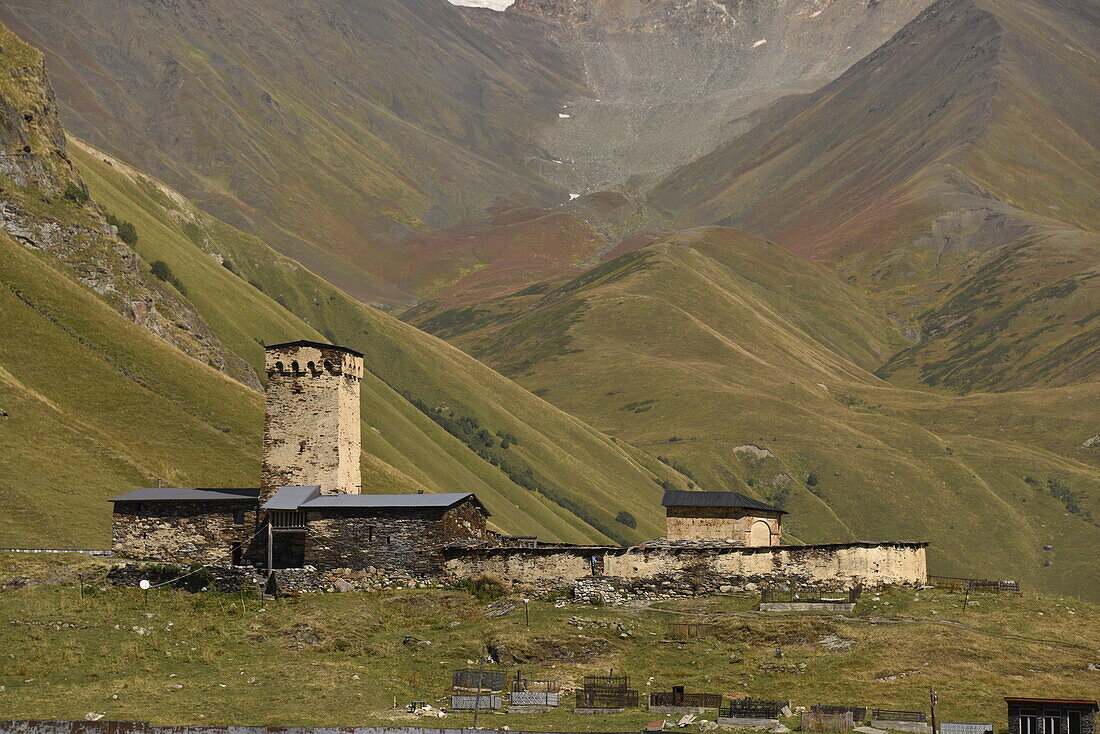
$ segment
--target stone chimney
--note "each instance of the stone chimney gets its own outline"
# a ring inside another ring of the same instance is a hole
[[[283,486],[319,486],[322,494],[361,493],[360,381],[363,375],[363,355],[349,348],[307,341],[298,341],[266,347],[265,358],[267,379],[260,500],[265,501]]]

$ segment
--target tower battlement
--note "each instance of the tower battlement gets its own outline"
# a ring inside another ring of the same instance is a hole
[[[360,382],[363,376],[363,354],[344,347],[307,341],[297,341],[266,347],[265,370],[267,377],[261,482],[261,499],[267,500],[282,486],[319,486],[322,494],[361,493]]]

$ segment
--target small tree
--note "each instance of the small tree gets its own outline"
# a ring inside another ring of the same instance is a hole
[[[819,478],[815,473],[811,472],[807,477],[806,484],[810,487],[816,487],[819,483]]]

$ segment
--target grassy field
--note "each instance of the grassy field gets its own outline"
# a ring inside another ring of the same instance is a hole
[[[1057,597],[977,595],[964,611],[962,595],[939,590],[897,590],[864,596],[853,614],[765,614],[754,611],[755,599],[727,596],[661,602],[632,608],[597,607],[545,600],[531,603],[530,627],[525,626],[522,605],[501,617],[487,617],[485,603],[459,591],[400,590],[372,593],[322,594],[271,602],[235,595],[156,589],[148,595],[99,583],[108,565],[102,560],[8,555],[0,557],[0,615],[9,621],[0,630],[0,718],[82,718],[91,711],[116,719],[172,723],[318,725],[407,724],[471,726],[469,713],[424,720],[402,711],[411,699],[446,705],[452,669],[470,667],[484,645],[491,645],[505,669],[538,678],[560,679],[570,689],[586,674],[619,670],[644,694],[682,684],[694,691],[789,700],[796,706],[843,704],[924,710],[930,686],[940,694],[940,720],[987,721],[1004,730],[1004,695],[1094,697],[1100,684],[1100,657],[1100,606]],[[659,715],[639,710],[604,716],[577,716],[570,696],[560,710],[544,714],[481,714],[481,727],[586,731],[636,731]],[[666,640],[668,623],[701,618],[716,623],[714,637],[687,643]],[[77,573],[85,573],[85,597],[78,596]],[[34,579],[22,587],[12,579]]]

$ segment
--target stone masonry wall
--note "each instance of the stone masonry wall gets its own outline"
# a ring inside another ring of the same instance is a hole
[[[925,543],[892,543],[854,543],[825,545],[746,548],[731,546],[709,548],[665,546],[628,548],[449,550],[444,568],[449,575],[461,578],[489,572],[512,584],[540,589],[571,587],[576,579],[593,575],[592,555],[600,556],[596,573],[615,580],[617,588],[628,594],[643,596],[686,595],[785,584],[843,588],[859,583],[870,587],[888,585],[923,585],[927,579]]]
[[[264,499],[270,498],[281,486],[320,486],[322,494],[361,493],[360,457],[361,451],[360,384],[363,374],[363,359],[341,349],[298,346],[268,349],[265,355],[265,369],[268,377],[264,430],[261,493]]]
[[[473,502],[467,501],[444,512],[437,509],[400,509],[330,508],[309,510],[304,563],[323,569],[347,568],[360,569],[370,568],[406,572],[420,576],[441,574],[443,566],[442,547],[456,540],[487,537],[485,516]]]
[[[229,563],[233,543],[243,543],[258,530],[257,501],[250,499],[209,502],[116,502],[112,523],[112,549],[115,554],[126,557],[173,562]],[[242,550],[243,562],[249,562],[255,550],[247,547]]]
[[[667,538],[675,540],[714,540],[739,541],[746,545],[751,545],[751,528],[756,521],[761,521],[767,524],[771,535],[771,544],[778,545],[781,539],[780,517],[778,513],[753,512],[744,508],[712,507],[668,507],[666,513]]]

